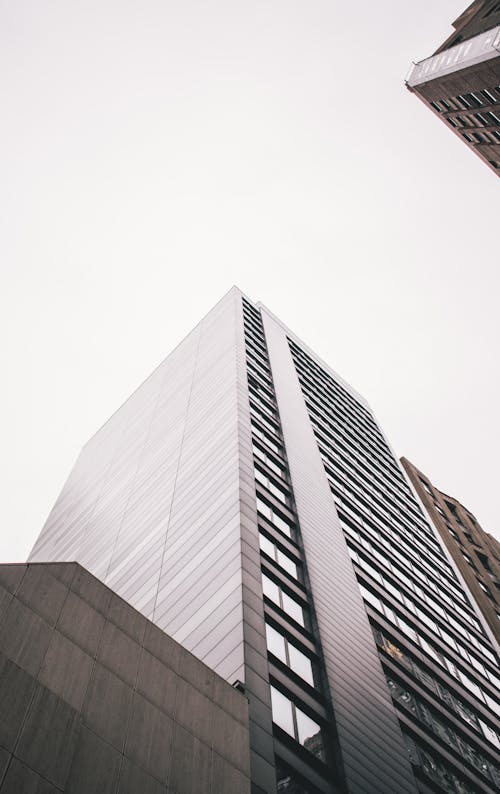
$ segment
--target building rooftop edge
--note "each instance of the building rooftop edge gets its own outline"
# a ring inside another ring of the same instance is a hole
[[[438,52],[422,60],[412,64],[404,82],[410,88],[483,62],[500,56],[500,25],[476,35],[449,48]]]
[[[203,661],[196,656],[180,642],[162,629],[105,582],[78,561],[53,560],[41,561],[28,561],[24,562],[10,563],[0,563],[0,570],[7,568],[45,567],[48,571],[52,570],[54,577],[60,580],[69,590],[73,590],[77,570],[81,572],[99,587],[107,591],[112,596],[122,602],[130,610],[137,615],[147,624],[166,638],[165,642],[169,641],[182,649],[182,652],[192,658],[199,667],[206,670],[226,686],[237,691],[238,696],[248,700],[240,688],[234,685],[222,677]],[[101,613],[109,611],[103,610],[90,601],[80,592],[76,593],[95,609]],[[74,570],[73,577],[61,575],[63,569]],[[126,629],[121,628],[127,633]]]
[[[358,392],[315,352],[282,321],[270,310],[268,309],[266,305],[259,301],[255,305],[260,309],[266,312],[275,322],[281,326],[286,333],[296,344],[304,349],[307,353],[312,358],[323,368],[359,402],[373,414],[372,410],[366,399]]]

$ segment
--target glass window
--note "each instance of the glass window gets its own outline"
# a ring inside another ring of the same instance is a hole
[[[311,744],[320,734],[320,726],[313,720],[297,708],[296,710],[297,720],[298,739],[301,744],[307,747],[307,743]]]
[[[293,560],[287,555],[283,552],[277,549],[277,558],[278,564],[282,567],[291,575],[295,578],[298,578],[297,567]]]
[[[283,468],[276,463],[274,461],[265,451],[258,447],[254,443],[253,448],[254,455],[266,463],[267,466],[278,475],[282,477],[284,473]]]
[[[285,504],[289,503],[287,495],[285,491],[285,485],[283,488],[271,481],[269,477],[259,469],[255,466],[254,471],[255,479],[259,482],[265,487],[277,498]]]
[[[490,678],[484,666],[473,654],[466,652],[467,656],[461,651],[466,650],[459,646],[459,650],[462,656],[468,660],[473,666],[477,670],[483,675],[487,678]]]
[[[494,713],[500,716],[500,704],[486,693],[487,692],[483,692],[484,698],[488,706],[492,709]],[[472,683],[469,678],[469,684]]]
[[[259,544],[262,551],[272,558],[274,558],[275,551],[275,547],[273,543],[261,533],[259,533]]]
[[[499,749],[500,749],[500,740],[498,735],[495,730],[494,730],[482,720],[479,719],[480,726],[485,737]]]
[[[397,617],[395,612],[385,603],[384,604],[384,612],[386,616],[392,623],[397,624]]]
[[[288,664],[286,652],[286,640],[281,634],[268,624],[266,622],[266,637],[268,650],[286,664]]]
[[[384,583],[385,587],[394,597],[400,601],[402,600],[402,596],[400,592],[389,580],[385,580]]]
[[[289,524],[283,519],[275,513],[273,514],[272,521],[273,525],[289,537],[291,537],[291,529]]]
[[[277,453],[281,452],[279,444],[260,428],[252,421],[252,432],[254,436],[260,439],[270,448]]]
[[[261,550],[277,562],[279,566],[296,579],[298,578],[297,566],[293,560],[286,554],[279,549],[278,549],[276,545],[261,533],[259,533],[259,542]]]
[[[368,562],[365,558],[359,556],[359,562],[362,567],[367,571],[374,580],[380,583],[382,580],[380,574]]]
[[[262,574],[263,590],[264,594],[278,606],[288,615],[294,620],[302,626],[304,626],[304,613],[301,605],[293,598],[286,593],[276,584],[263,573]]]
[[[291,701],[275,688],[271,686],[272,717],[275,724],[277,725],[290,735],[295,738],[295,734],[293,718],[292,705]]]
[[[271,686],[271,697],[273,722],[285,731],[312,753],[318,757],[324,760],[324,752],[320,726],[273,686]]]
[[[266,637],[268,650],[288,666],[292,670],[312,686],[314,686],[314,682],[312,664],[309,658],[278,631],[266,623]]]
[[[291,528],[287,521],[280,516],[258,496],[256,499],[258,512],[269,520],[273,525],[275,527],[286,535],[291,538],[292,536]]]
[[[362,595],[364,599],[378,610],[382,612],[382,604],[379,598],[378,598],[370,591],[366,588],[361,585],[359,585],[360,590]]]
[[[302,652],[292,644],[288,642],[289,665],[291,669],[312,686],[314,686],[314,682],[312,664],[309,658]]]
[[[264,516],[270,520],[272,520],[272,516],[273,514],[271,508],[265,503],[257,496],[257,508],[260,513]]]
[[[303,610],[299,603],[287,594],[282,591],[283,606],[283,610],[293,619],[302,626],[304,626],[304,619]]]
[[[263,587],[263,591],[265,595],[273,601],[280,607],[280,599],[279,594],[280,592],[279,587],[266,576],[263,573],[262,577]]]
[[[431,489],[427,483],[423,480],[420,477],[420,481],[424,488],[427,492],[429,494],[432,496],[433,494]]]
[[[285,504],[288,504],[288,498],[286,493],[278,486],[269,480],[267,480],[267,487],[272,494],[281,501]]]
[[[413,628],[405,621],[398,615],[397,624],[406,635],[415,642],[418,642],[417,634]]]
[[[484,97],[488,103],[492,103],[492,104],[496,103],[496,100],[492,93],[486,89],[485,89],[480,92]]]
[[[255,469],[254,472],[255,479],[257,480],[265,486],[267,487],[268,483],[268,479],[259,469]]]
[[[435,622],[428,616],[426,612],[417,607],[416,612],[421,621],[427,625],[430,629],[437,633],[439,633]],[[442,637],[446,640],[446,637]],[[444,632],[441,633],[444,635]]]
[[[442,661],[438,654],[434,648],[431,644],[427,642],[423,636],[419,636],[420,644],[426,653],[432,658],[440,664],[442,664]]]
[[[347,547],[348,551],[348,552],[352,560],[356,561],[354,562],[359,562],[359,559],[358,554],[354,549],[349,546]]]

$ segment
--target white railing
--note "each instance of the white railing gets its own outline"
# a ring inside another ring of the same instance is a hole
[[[480,62],[500,56],[500,25],[417,63],[413,64],[406,78],[407,85],[413,86],[459,70]]]

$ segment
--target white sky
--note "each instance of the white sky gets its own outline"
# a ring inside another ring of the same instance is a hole
[[[439,486],[468,505],[486,529],[500,536],[498,497],[499,399],[499,180],[402,85],[411,61],[427,57],[447,36],[468,0],[350,2],[310,0],[216,0],[172,2],[167,0],[0,0],[0,203],[1,443],[1,561],[20,561],[26,557],[83,443],[233,283],[263,302],[368,399],[399,456],[405,454]]]

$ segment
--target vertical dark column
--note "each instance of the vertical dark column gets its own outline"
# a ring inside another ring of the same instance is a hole
[[[242,596],[244,652],[244,674],[245,692],[249,700],[249,716],[252,794],[276,794],[276,782],[269,677],[265,628],[259,544],[249,402],[242,302],[241,294],[235,289],[237,379],[238,429],[240,480]]]
[[[415,794],[416,786],[395,712],[389,695],[372,634],[339,522],[290,352],[285,329],[262,307],[262,316],[284,438],[324,658],[347,785],[350,794]]]

